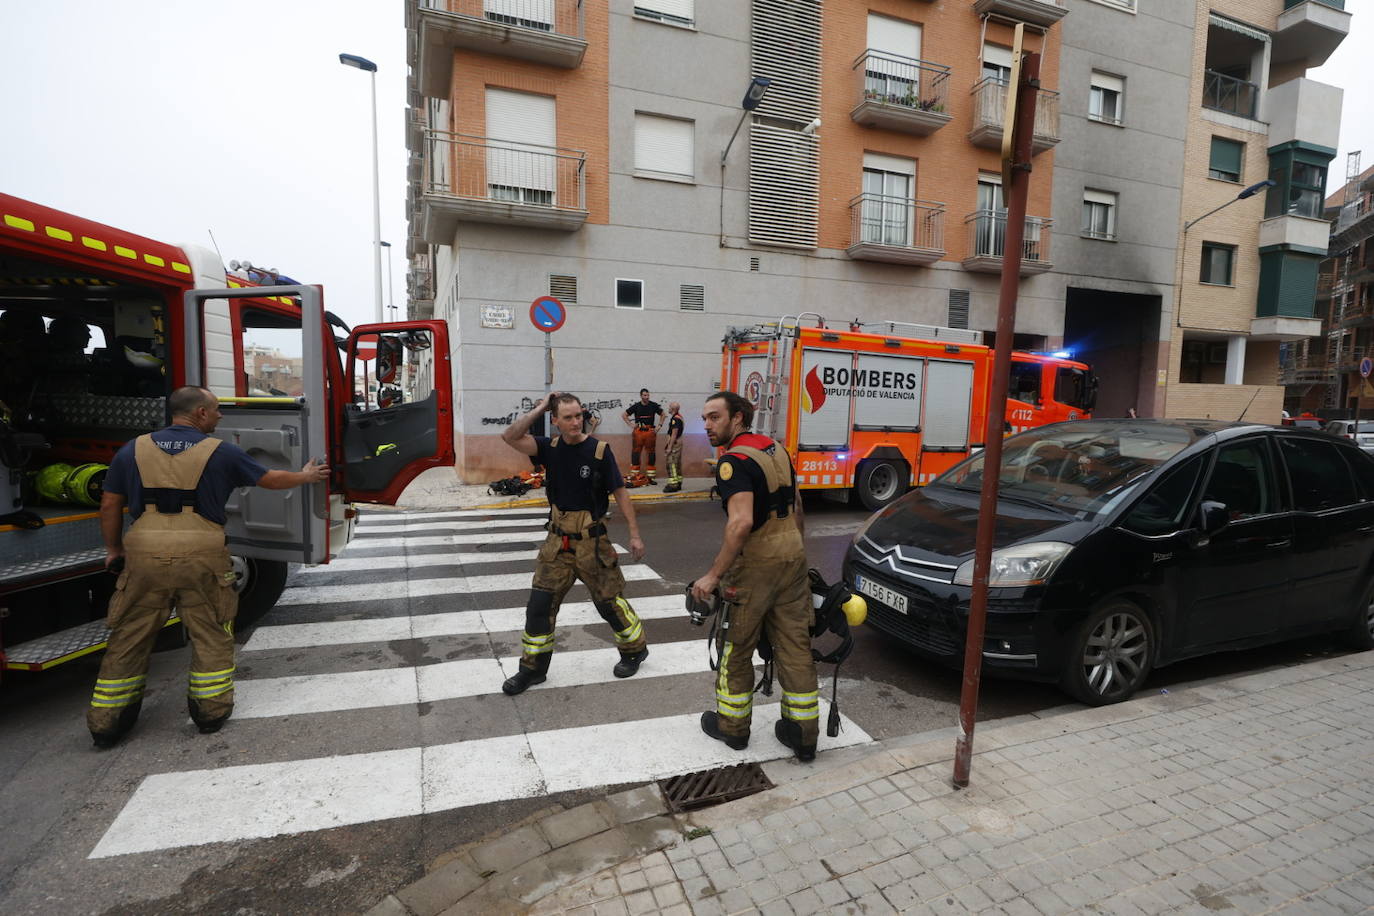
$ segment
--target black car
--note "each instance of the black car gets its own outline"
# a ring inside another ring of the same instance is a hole
[[[1312,633],[1339,631],[1357,648],[1374,648],[1374,459],[1347,440],[1299,429],[1202,420],[1079,420],[1038,428],[1004,440],[982,668],[988,674],[1056,681],[1070,694],[1093,706],[1125,700],[1141,687],[1152,667],[1219,650],[1244,648]],[[856,536],[845,559],[844,577],[869,603],[869,623],[920,653],[958,667],[963,659],[984,456],[978,455],[874,514]]]

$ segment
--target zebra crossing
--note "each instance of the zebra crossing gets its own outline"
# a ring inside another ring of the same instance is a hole
[[[681,586],[644,564],[624,565],[627,596],[649,628],[650,655],[634,678],[618,681],[610,673],[618,655],[583,585],[576,585],[558,615],[559,645],[547,681],[512,699],[499,686],[517,667],[526,593],[543,533],[544,509],[363,514],[351,544],[328,566],[295,570],[276,611],[239,649],[235,718],[220,736],[244,745],[234,765],[147,774],[89,855],[93,858],[287,835],[611,785],[645,782],[719,765],[784,758],[791,753],[771,735],[777,704],[756,706],[753,738],[746,752],[733,751],[700,733],[697,719],[714,701],[702,631],[687,626]],[[834,740],[821,734],[820,750],[865,743],[872,739],[843,716],[843,729]],[[372,746],[362,750],[345,738],[362,724],[378,725]],[[184,817],[186,800],[216,815],[209,819]],[[426,717],[434,709],[446,710],[446,732]],[[268,728],[288,739],[254,742]]]

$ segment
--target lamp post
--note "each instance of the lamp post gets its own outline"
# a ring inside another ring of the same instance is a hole
[[[381,260],[381,250],[383,243],[380,236],[380,202],[376,81],[377,66],[374,62],[357,55],[341,53],[338,58],[342,64],[370,73],[371,84],[373,194],[374,260],[375,320],[379,323],[383,321],[383,302]]]
[[[389,320],[395,321],[397,307],[394,302],[394,277],[393,273],[394,259],[392,245],[386,241],[379,241],[380,246],[387,250],[387,282],[386,286],[388,307],[390,311]]]
[[[751,81],[741,102],[742,113],[730,138],[721,154],[720,165],[720,230],[719,245],[724,248],[726,242],[724,226],[723,209],[726,163],[728,154],[747,114],[758,107],[771,83],[770,78],[755,76]]]

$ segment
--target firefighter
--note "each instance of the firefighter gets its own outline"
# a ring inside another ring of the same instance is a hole
[[[668,412],[669,416],[667,438],[665,449],[665,463],[669,481],[664,488],[665,493],[681,491],[683,480],[681,465],[682,457],[682,438],[684,430],[684,421],[680,413],[680,403],[670,402]]]
[[[187,385],[172,392],[167,401],[173,424],[125,444],[111,461],[100,506],[100,525],[106,549],[106,568],[120,573],[108,610],[109,639],[86,719],[96,747],[111,748],[134,724],[140,712],[151,646],[174,608],[181,617],[192,644],[187,700],[190,716],[202,734],[216,733],[229,717],[233,707],[235,580],[225,538],[225,503],[235,488],[255,485],[274,490],[327,481],[329,468],[310,460],[300,472],[267,469],[237,446],[210,437],[221,416],[217,397],[206,389]],[[126,535],[123,529],[125,503],[133,522]]]
[[[544,482],[550,506],[549,533],[539,552],[527,609],[519,669],[501,685],[503,692],[512,697],[546,680],[555,643],[554,628],[560,603],[577,578],[586,584],[598,613],[611,626],[620,656],[612,671],[616,678],[633,677],[648,654],[642,623],[623,594],[624,580],[604,519],[612,494],[629,529],[631,555],[636,562],[644,557],[636,516],[617,465],[607,445],[583,432],[583,405],[575,395],[553,392],[508,427],[502,434],[504,441],[523,454],[538,458],[545,469]],[[552,438],[530,435],[531,424],[547,411],[558,435]]]
[[[775,726],[775,736],[803,762],[815,759],[819,710],[816,666],[811,653],[810,623],[812,602],[803,543],[802,507],[787,449],[767,437],[750,432],[754,406],[734,392],[722,391],[706,399],[702,415],[710,445],[727,449],[716,465],[716,483],[727,518],[723,544],[709,571],[695,580],[692,590],[697,601],[708,601],[718,586],[734,596],[716,682],[716,711],[702,713],[700,725],[704,733],[739,751],[749,743],[754,682],[752,659],[762,631],[766,629],[783,693],[780,719]]]
[[[650,486],[656,484],[656,435],[663,422],[664,412],[659,404],[651,400],[649,389],[640,389],[640,401],[632,405],[622,413],[622,418],[632,429],[631,475],[637,477],[643,474]],[[645,465],[640,465],[641,452],[645,453]]]

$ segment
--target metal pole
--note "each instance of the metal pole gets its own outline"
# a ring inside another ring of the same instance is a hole
[[[984,465],[975,548],[974,569],[966,643],[953,783],[956,788],[968,787],[981,671],[990,560],[996,526],[999,479],[1008,384],[1031,167],[1032,145],[1040,67],[1040,54],[1025,53],[1019,83],[1015,90],[1018,94],[1010,186],[1006,191],[1008,208],[993,369],[986,414]]]
[[[372,160],[373,172],[374,261],[375,319],[378,323],[384,322],[383,299],[380,209],[379,158],[376,81],[376,69],[371,70],[371,99],[373,156]]]
[[[546,331],[544,336],[545,376],[545,389],[546,396],[552,393],[553,373],[553,358],[551,346],[551,333]]]

